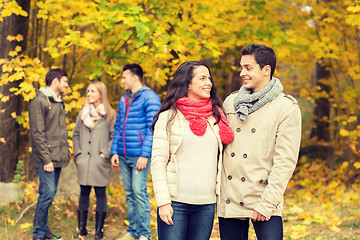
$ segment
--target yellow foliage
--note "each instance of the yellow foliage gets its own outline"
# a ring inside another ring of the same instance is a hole
[[[23,41],[23,35],[19,34],[16,36],[9,36],[11,35],[7,36],[7,40],[11,42],[11,41],[15,41],[16,40],[18,42]]]
[[[336,226],[332,225],[328,227],[330,228],[330,229],[335,232],[339,233],[341,230]]]
[[[333,205],[331,202],[327,202],[329,203],[322,204],[321,208],[327,212],[331,212],[332,211],[334,206]]]
[[[360,169],[360,162],[356,162],[355,161],[354,166],[356,169]]]
[[[8,217],[6,220],[8,224],[13,225],[14,225],[14,222],[16,222],[12,219]]]
[[[8,101],[10,97],[8,96],[2,96],[0,100],[2,101],[0,102],[7,102]]]
[[[359,5],[357,6],[351,6],[347,8],[348,11],[352,13],[359,13],[360,11],[360,6]]]
[[[307,231],[307,226],[305,225],[296,225],[290,228],[292,229],[290,229],[291,233],[290,238],[293,239],[299,239],[304,237],[309,234]]]
[[[295,214],[299,215],[303,213],[304,211],[302,208],[297,205],[290,207],[289,212],[289,214]]]
[[[31,227],[33,225],[30,223],[23,223],[25,224],[21,224],[20,227],[22,229],[27,229]]]
[[[345,129],[341,128],[340,131],[340,135],[344,137],[346,137],[350,135],[349,131]]]
[[[335,216],[337,217],[334,217],[331,221],[330,220],[328,224],[336,226],[340,224],[341,224],[342,221],[338,218],[340,217]]]
[[[349,116],[348,120],[346,121],[349,123],[351,123],[357,121],[357,116]]]
[[[343,162],[340,168],[341,171],[345,171],[343,170],[345,169],[349,166],[349,162],[345,161],[346,162]]]
[[[6,17],[10,16],[13,14],[20,15],[25,17],[29,15],[28,14],[26,11],[22,10],[20,6],[19,6],[15,0],[9,0],[11,1],[6,1],[2,2],[2,8],[0,13],[1,15],[1,20],[0,18],[1,22],[3,18]]]

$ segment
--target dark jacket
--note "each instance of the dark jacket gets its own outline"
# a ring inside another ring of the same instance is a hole
[[[160,108],[161,103],[157,94],[146,86],[144,86],[129,100],[129,94],[127,94],[120,99],[118,106],[118,112],[116,120],[114,137],[111,151],[111,155],[117,154],[125,156],[133,156],[150,157],[152,148],[152,133],[150,129],[153,119],[153,118]]]
[[[64,103],[61,99],[55,99],[48,87],[39,89],[36,96],[29,106],[29,118],[32,150],[34,158],[34,168],[40,168],[49,163],[53,162],[54,167],[64,167],[68,165],[71,157],[68,144],[68,133],[66,127],[66,115]]]
[[[114,131],[114,118],[111,122],[109,127],[105,118],[103,118],[95,122],[95,127],[92,129],[86,127],[81,119],[82,112],[80,112],[77,118],[76,123],[73,133],[73,138],[74,154],[76,159],[76,163],[78,171],[78,182],[80,185],[97,186],[101,187],[108,186],[110,182],[111,169],[110,152]],[[100,155],[104,153],[105,158]]]

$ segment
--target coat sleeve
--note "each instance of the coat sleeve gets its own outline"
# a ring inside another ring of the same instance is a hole
[[[75,129],[74,127],[72,140],[73,142],[74,154],[75,158],[79,155],[81,154],[80,134],[81,124],[82,124],[81,119],[81,110],[77,117],[76,122]]]
[[[166,170],[170,154],[169,155],[170,151],[169,147],[170,143],[169,136],[167,129],[168,115],[168,111],[161,113],[155,125],[154,131],[152,151],[151,168],[151,173],[152,177],[153,185],[157,206],[161,206],[166,204],[171,203],[171,198],[168,185],[167,176],[167,172]]]
[[[116,119],[114,129],[113,138],[112,140],[111,153],[109,154],[113,155],[118,154],[118,145],[119,141],[118,140],[120,136],[121,118],[122,111],[121,108],[121,98],[118,105],[118,110]]]
[[[110,153],[113,141],[115,128],[115,119],[112,119],[110,123],[110,126],[108,127],[109,131],[109,135],[110,139],[109,138],[108,148],[106,152],[107,153],[109,154],[105,154],[106,158],[109,158],[110,156],[109,152]]]
[[[268,184],[260,197],[255,209],[265,217],[270,218],[273,212],[279,205],[282,202],[284,193],[288,183],[292,175],[297,163],[301,138],[301,113],[297,103],[290,103],[283,106],[285,107],[280,110],[283,113],[278,124],[276,136],[273,161],[273,165],[268,176]]]
[[[152,149],[153,137],[150,127],[153,121],[154,117],[158,111],[161,105],[160,99],[156,93],[152,91],[151,90],[147,98],[145,99],[144,104],[145,120],[146,128],[145,133],[143,137],[143,143],[141,149],[140,156],[149,158],[151,154]]]
[[[46,106],[43,106],[43,102],[39,99],[35,98],[29,107],[29,120],[31,137],[33,149],[33,152],[38,155],[41,161],[44,165],[51,163],[51,159],[50,155],[49,148],[46,142],[45,125],[45,121],[46,109],[45,111]]]

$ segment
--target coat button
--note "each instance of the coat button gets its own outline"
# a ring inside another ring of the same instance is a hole
[[[236,131],[237,132],[239,133],[241,130],[240,128],[237,128]]]
[[[89,141],[89,144],[91,144],[91,141]]]
[[[256,131],[255,127],[254,129],[253,127],[251,130],[252,133],[255,133]]]
[[[88,155],[90,155],[90,152],[88,152]]]
[[[240,206],[244,206],[244,203],[242,202],[240,202]]]
[[[228,198],[226,201],[226,204],[230,204],[230,200]]]
[[[245,182],[246,178],[245,180],[245,177],[242,177],[241,180],[243,182]]]
[[[233,151],[231,154],[231,157],[234,157],[235,155],[235,153]]]
[[[262,184],[263,182],[263,180],[261,180],[260,179],[259,184]]]
[[[247,158],[247,154],[243,154],[243,158]]]
[[[228,180],[232,180],[232,176],[230,174],[228,177]]]

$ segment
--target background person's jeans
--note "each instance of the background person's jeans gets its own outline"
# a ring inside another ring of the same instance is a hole
[[[54,172],[47,172],[42,168],[35,168],[39,176],[39,195],[36,208],[34,217],[33,232],[33,237],[44,237],[46,233],[51,233],[47,225],[48,217],[48,210],[52,203],[52,201],[56,193],[59,179],[61,171],[61,168],[54,168]]]
[[[222,240],[248,240],[249,223],[249,219],[243,220],[231,218],[225,218],[219,217],[220,236]],[[258,240],[283,240],[283,228],[282,217],[278,216],[272,216],[269,221],[258,221],[254,222],[252,221],[255,232]]]
[[[146,168],[140,171],[136,170],[136,164],[139,157],[132,157],[119,155],[120,173],[126,195],[126,200],[128,215],[129,226],[127,231],[131,233],[133,236],[138,238],[142,235],[150,239],[151,234],[150,229],[150,204],[147,189],[147,178],[149,171],[150,161],[149,157]]]
[[[172,201],[171,205],[173,209],[173,214],[172,219],[175,225],[168,225],[160,219],[159,214],[159,209],[157,214],[158,236],[158,240],[207,240],[210,238],[213,225],[214,216],[215,212],[215,204],[195,205],[177,202]]]

